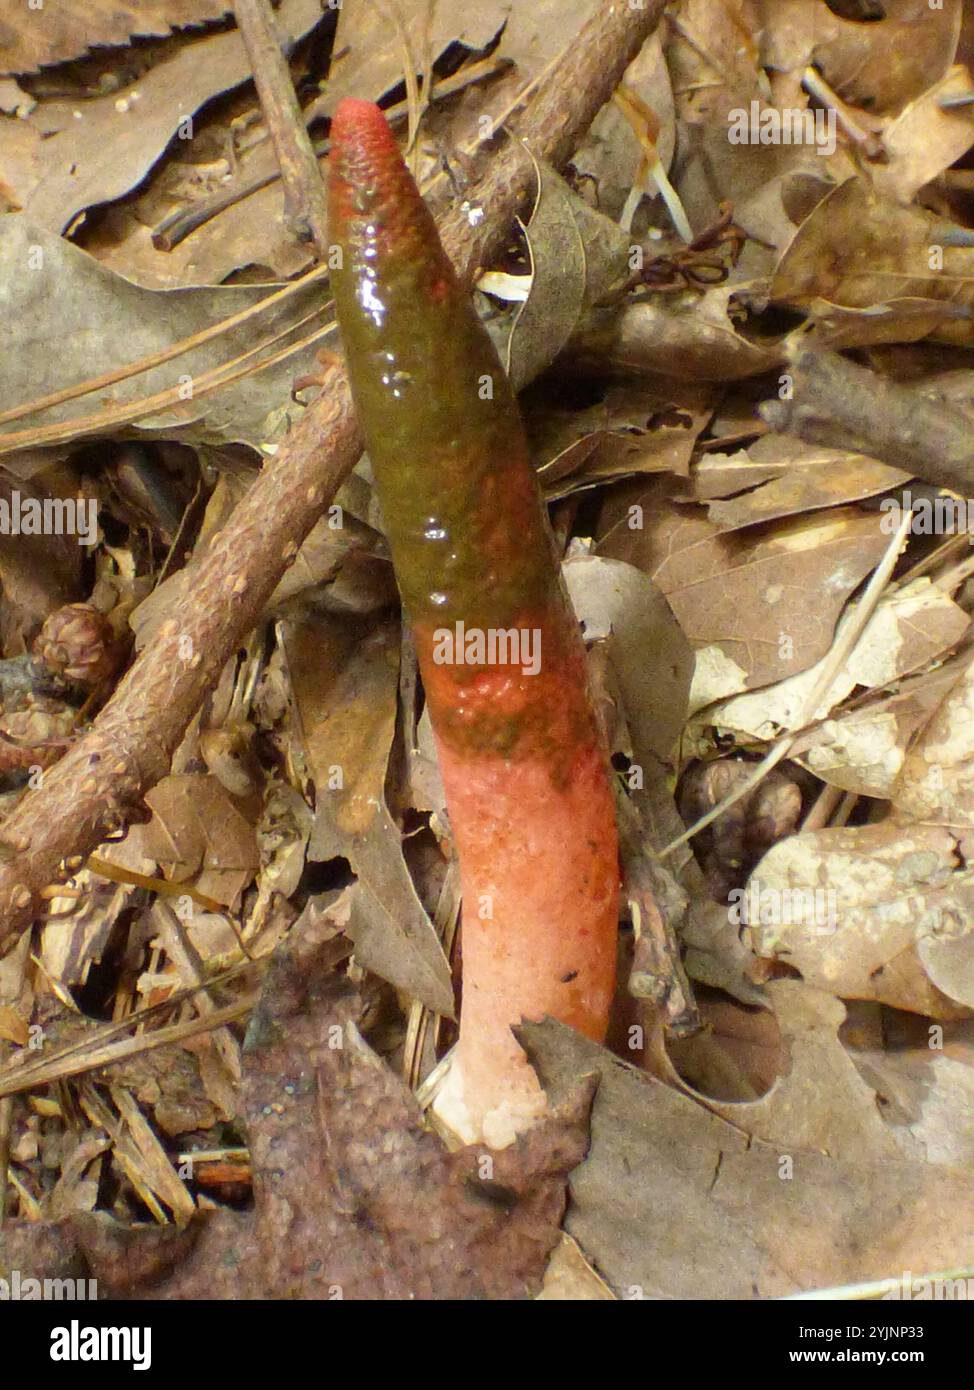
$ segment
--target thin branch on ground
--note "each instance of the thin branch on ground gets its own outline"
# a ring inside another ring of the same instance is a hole
[[[788,372],[791,378],[789,398],[765,401],[760,408],[761,418],[774,429],[820,445],[856,450],[913,474],[927,482],[967,496],[974,496],[974,415],[937,396],[886,378],[833,352],[802,346],[792,352]]]
[[[264,117],[273,143],[284,188],[284,221],[298,241],[312,241],[320,259],[326,259],[327,221],[325,192],[316,157],[294,89],[287,60],[282,51],[274,13],[268,0],[235,0],[234,13],[250,62]]]

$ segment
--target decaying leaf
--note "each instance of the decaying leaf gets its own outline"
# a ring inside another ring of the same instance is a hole
[[[449,967],[431,921],[418,896],[403,855],[400,832],[389,811],[385,796],[386,773],[395,725],[399,664],[399,624],[387,623],[364,639],[359,624],[319,615],[289,629],[288,656],[306,750],[315,783],[318,813],[308,852],[312,859],[346,856],[358,874],[348,929],[362,963],[443,1014],[453,1014],[453,994]]]
[[[522,1298],[539,1291],[549,1253],[558,1240],[566,1173],[582,1159],[591,1087],[576,1087],[573,1100],[517,1146],[490,1156],[490,1177],[484,1177],[484,1150],[449,1152],[422,1126],[416,1101],[358,1033],[360,1006],[353,992],[322,970],[313,950],[303,957],[283,956],[248,1033],[245,1099],[257,1205],[255,1214],[208,1213],[181,1230],[126,1229],[99,1215],[70,1216],[59,1226],[13,1224],[0,1235],[0,1263],[15,1257],[36,1278],[71,1260],[82,1262],[109,1296],[185,1298]]]
[[[847,597],[880,558],[888,543],[879,519],[843,509],[797,517],[764,534],[724,534],[699,514],[671,506],[665,512],[649,491],[599,545],[600,553],[635,564],[654,577],[695,649],[717,648],[716,670],[710,675],[698,657],[693,703],[697,708],[731,689],[753,688],[805,668],[831,646],[834,624]],[[807,601],[810,590],[819,596],[813,609]]]
[[[4,66],[11,72],[23,73],[80,56],[95,46],[123,44],[131,38],[165,35],[174,29],[197,26],[222,17],[229,8],[225,0],[142,0],[129,4],[86,0],[83,5],[66,3],[45,18],[44,24],[37,23],[35,12],[13,10],[4,17]]]
[[[769,434],[745,449],[728,454],[717,452],[709,453],[701,459],[693,477],[697,496],[710,500],[709,518],[726,529],[734,529],[812,510],[849,503],[887,491],[907,479],[901,471],[862,455],[809,445],[786,436]]]
[[[716,722],[756,738],[774,737],[779,730],[794,730],[807,723],[828,718],[857,686],[886,688],[905,675],[928,665],[957,643],[970,625],[966,613],[926,579],[919,579],[882,599],[840,671],[814,711],[805,707],[821,676],[827,659],[764,690],[738,695],[722,704],[714,715]],[[830,762],[829,745],[843,745],[842,722],[825,724],[814,741],[815,752],[809,754],[809,765],[825,778]],[[896,775],[905,753],[905,743],[884,771],[887,781]],[[835,637],[838,641],[854,616],[849,612],[841,618]],[[845,761],[840,750],[833,757],[838,765]]]
[[[771,289],[774,299],[791,304],[807,304],[814,298],[849,308],[895,307],[904,299],[943,301],[952,308],[955,318],[937,329],[939,336],[964,345],[972,341],[971,314],[972,247],[964,245],[961,231],[928,210],[914,205],[902,207],[853,177],[838,187],[817,206],[800,228],[776,270]]]
[[[539,460],[538,472],[546,497],[551,499],[632,474],[667,472],[686,474],[697,442],[711,415],[712,394],[709,388],[683,385],[672,392],[657,385],[634,381],[610,385],[598,403],[582,407],[545,402],[528,411],[527,424],[535,457]]]
[[[11,343],[0,377],[0,404],[5,408],[27,404],[59,386],[80,383],[148,356],[267,298],[265,287],[221,287],[152,292],[126,282],[71,245],[16,216],[0,222],[0,273],[7,288]],[[280,408],[289,397],[291,381],[311,361],[310,348],[213,396],[193,397],[193,381],[254,347],[253,324],[230,330],[168,362],[45,411],[40,417],[24,416],[8,433],[57,424],[68,441],[93,430],[84,417],[108,405],[130,403],[182,386],[178,403],[168,410],[138,417],[138,428],[179,438],[246,441],[259,447],[281,429]],[[281,332],[314,307],[320,293],[314,285],[304,295],[273,307],[259,318],[261,336]],[[0,442],[6,453],[15,452],[20,443],[9,438]],[[291,406],[296,419],[302,408]]]
[[[630,239],[615,223],[587,206],[554,170],[547,166],[540,170],[538,197],[525,235],[531,262],[530,293],[514,319],[508,344],[505,366],[513,385],[519,390],[552,363],[573,334],[585,310],[625,283],[629,266]]]
[[[948,668],[936,669],[898,683],[893,693],[870,697],[861,707],[827,720],[799,736],[792,753],[827,784],[852,792],[884,799],[891,797],[914,737],[925,726],[956,679],[956,673]]]
[[[766,1095],[746,1102],[727,1103],[707,1098],[708,1108],[755,1138],[784,1150],[792,1148],[819,1152],[854,1164],[866,1161],[873,1163],[902,1156],[904,1150],[880,1114],[874,1094],[841,1044],[837,1035],[846,1013],[839,1001],[797,980],[770,981],[768,991],[787,1057],[783,1071]],[[922,1157],[915,1145],[909,1157]]]
[[[929,1162],[968,1167],[974,1146],[974,1073],[969,1042],[961,1030],[970,1030],[969,1022],[946,1026],[942,1049],[937,1025],[928,1025],[925,1020],[911,1020],[919,1026],[911,1037],[893,1037],[885,1047],[881,1036],[849,1042],[850,1057],[870,1087],[882,1098],[884,1119],[904,1152],[921,1152]]]
[[[957,859],[957,839],[944,829],[888,819],[880,824],[806,832],[776,844],[761,861],[751,879],[743,905],[757,954],[786,960],[810,984],[843,997],[880,1000],[895,1007],[946,1019],[969,1016],[962,990],[950,997],[931,977],[924,964],[923,951],[946,939],[969,961],[974,938],[969,928],[974,877]]]
[[[569,560],[562,568],[572,602],[589,642],[602,641],[607,644],[608,657],[620,689],[636,762],[643,764],[651,753],[663,760],[667,759],[683,724],[694,656],[665,598],[648,577],[633,566],[596,556],[581,556]]]
[[[974,700],[974,667],[968,662],[956,678],[943,703],[908,756],[891,799],[900,813],[927,822],[966,829],[971,825],[974,812],[974,743],[972,737],[971,707]]]
[[[699,382],[741,379],[774,369],[784,358],[779,342],[754,341],[739,331],[732,318],[734,286],[718,285],[704,291],[666,297],[660,302],[638,300],[619,308],[593,311],[566,349],[579,366],[599,370],[633,371]]]
[[[617,1294],[624,1298],[739,1298],[769,1297],[886,1277],[890,1270],[962,1268],[974,1239],[974,1179],[964,1170],[879,1158],[838,1160],[796,1145],[784,1156],[778,1144],[755,1139],[655,1079],[644,1076],[563,1027],[552,1023],[525,1026],[521,1036],[553,1095],[580,1070],[599,1070],[600,1080],[592,1115],[592,1142],[588,1157],[572,1174],[566,1229]],[[781,1181],[785,1156],[793,1163],[793,1181]],[[944,1224],[945,1203],[957,1219]]]
[[[143,832],[143,841],[149,854],[165,869],[174,883],[192,882],[197,891],[226,905],[234,904],[260,864],[255,829],[215,777],[192,774],[173,775],[157,785],[145,798],[154,816]]]
[[[89,99],[80,108],[76,102],[45,103],[43,115],[44,140],[35,159],[33,187],[17,189],[19,203],[34,226],[61,233],[82,210],[124,196],[141,180],[179,131],[191,134],[194,114],[208,101],[249,78],[250,67],[240,34],[233,31],[199,37],[156,65],[144,77],[108,95]],[[291,41],[306,34],[322,17],[317,0],[284,0],[277,20]],[[40,125],[41,111],[35,111],[28,120]]]

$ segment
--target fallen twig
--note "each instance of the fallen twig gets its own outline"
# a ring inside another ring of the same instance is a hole
[[[273,143],[284,188],[284,216],[287,227],[298,241],[312,241],[321,258],[327,245],[327,217],[323,185],[316,158],[293,86],[287,61],[281,49],[273,11],[268,0],[235,0],[233,12],[249,57],[265,121]]]
[[[974,492],[974,416],[958,406],[911,386],[902,385],[852,362],[836,353],[801,347],[792,353],[788,371],[791,381],[789,398],[764,401],[759,412],[769,426],[817,444],[858,451],[902,469],[930,483],[970,497]]]

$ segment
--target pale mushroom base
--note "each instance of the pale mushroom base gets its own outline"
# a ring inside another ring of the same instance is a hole
[[[526,1130],[543,1118],[547,1110],[547,1098],[527,1058],[521,1053],[520,1064],[515,1064],[510,1080],[510,1088],[497,1105],[486,1111],[471,1105],[462,1059],[455,1054],[450,1063],[445,1079],[432,1104],[432,1109],[437,1121],[448,1129],[464,1144],[482,1143],[494,1151],[508,1147]]]

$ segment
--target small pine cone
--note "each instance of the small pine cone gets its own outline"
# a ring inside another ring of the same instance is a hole
[[[34,656],[52,672],[66,682],[86,687],[95,687],[112,674],[116,666],[117,654],[113,629],[106,616],[88,603],[74,603],[59,608],[46,619],[34,643]]]

